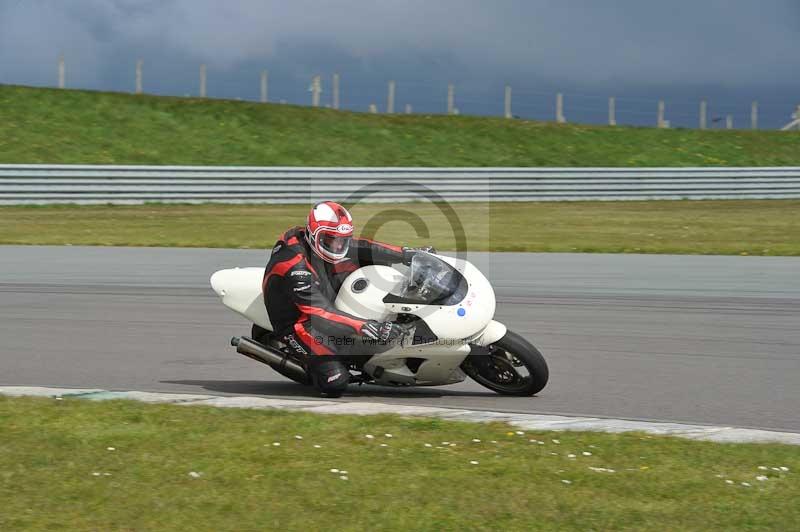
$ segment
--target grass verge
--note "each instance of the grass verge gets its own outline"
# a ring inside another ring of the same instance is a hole
[[[433,167],[592,166],[630,167],[641,166],[800,166],[800,136],[797,132],[696,130],[588,126],[464,116],[418,115],[376,115],[292,106],[231,101],[36,88],[0,85],[0,163],[249,165],[324,166],[429,166]]]
[[[593,202],[453,204],[457,216],[464,226],[469,249],[487,251],[578,252],[776,255],[800,255],[800,200],[740,201],[715,201]],[[290,226],[303,223],[308,209],[306,205],[151,205],[138,206],[74,206],[0,207],[0,244],[107,245],[241,248],[270,248],[280,233]],[[455,250],[456,243],[450,223],[435,204],[411,204],[399,205],[359,205],[353,210],[357,224],[381,240],[412,245],[432,243],[442,250]],[[417,215],[424,222],[425,228],[418,237],[410,224]]]
[[[674,530],[793,529],[800,520],[800,455],[795,447],[778,445],[718,444],[632,434],[517,432],[503,425],[472,424],[385,416],[367,417],[325,416],[279,411],[238,410],[114,401],[97,403],[79,399],[0,398],[0,530],[325,530],[607,530],[611,529]]]

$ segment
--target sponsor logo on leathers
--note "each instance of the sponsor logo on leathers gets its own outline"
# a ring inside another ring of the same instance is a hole
[[[295,350],[300,353],[306,355],[308,354],[306,350],[296,341],[294,337],[290,335],[286,339],[288,344]]]

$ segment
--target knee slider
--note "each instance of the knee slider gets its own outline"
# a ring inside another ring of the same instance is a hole
[[[336,392],[342,392],[346,389],[349,382],[350,374],[345,365],[337,360],[324,360],[329,357],[317,357],[323,360],[314,360],[311,365],[311,370],[313,374],[315,383],[320,390],[325,393]]]

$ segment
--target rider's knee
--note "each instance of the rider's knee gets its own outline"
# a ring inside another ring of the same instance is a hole
[[[322,393],[337,396],[342,394],[348,386],[350,375],[349,371],[343,363],[330,357],[325,356],[323,357],[314,357],[309,362],[310,369],[315,383],[317,387]]]

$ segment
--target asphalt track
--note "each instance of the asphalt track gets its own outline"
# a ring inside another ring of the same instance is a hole
[[[393,389],[353,387],[349,400],[520,412],[545,413],[716,424],[800,432],[800,258],[573,254],[477,254],[470,258],[493,280],[498,298],[497,318],[541,348],[551,367],[551,382],[537,398],[501,398],[471,382],[443,388]],[[222,306],[207,284],[210,274],[219,268],[264,264],[267,252],[246,250],[0,246],[0,385],[32,385],[304,398],[314,391],[287,381],[265,367],[235,353],[228,345],[229,338],[249,331],[246,322]]]

